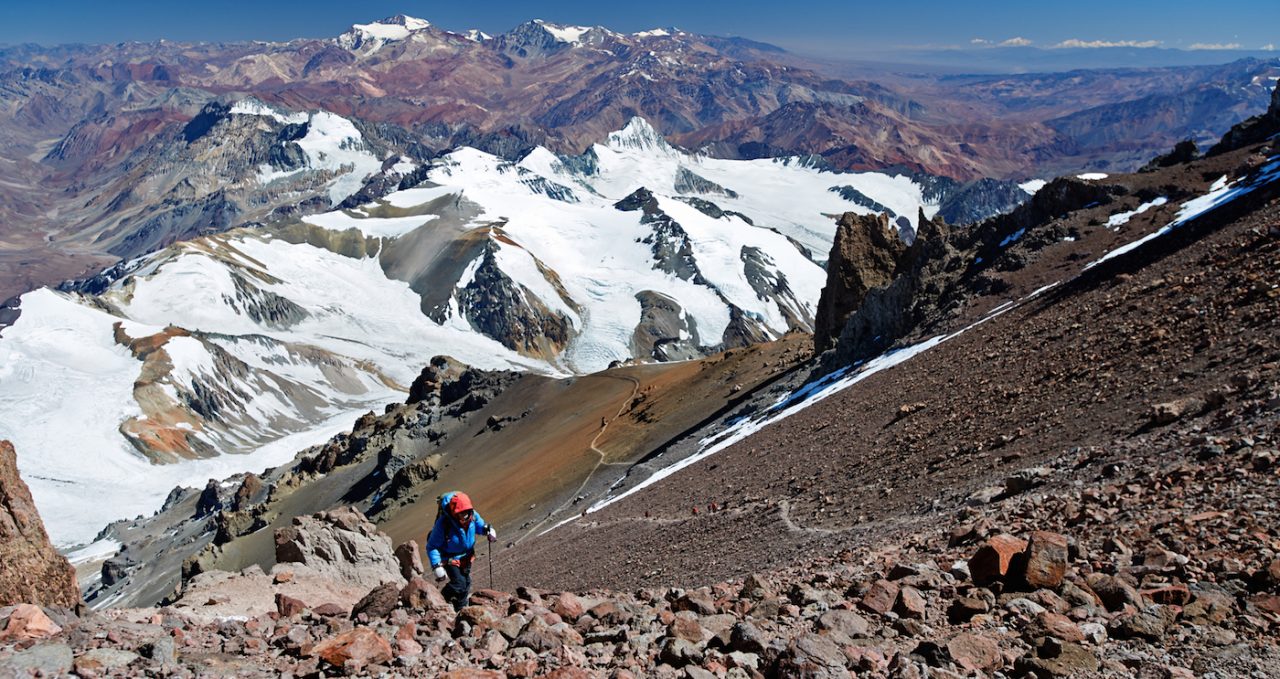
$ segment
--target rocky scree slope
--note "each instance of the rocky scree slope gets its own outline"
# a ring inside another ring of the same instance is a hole
[[[1090,449],[1041,473],[1015,474],[991,493],[977,494],[947,521],[881,538],[875,548],[808,556],[803,564],[694,588],[650,586],[633,590],[478,589],[468,607],[456,613],[423,577],[416,543],[397,548],[399,563],[343,558],[344,550],[320,551],[296,560],[301,543],[378,541],[359,513],[341,509],[276,532],[278,563],[270,572],[205,573],[185,598],[166,608],[109,611],[81,617],[31,606],[0,609],[6,635],[0,643],[0,666],[12,672],[71,673],[81,676],[231,673],[240,676],[302,675],[498,677],[503,676],[621,677],[1076,676],[1265,676],[1276,660],[1280,565],[1273,548],[1259,546],[1266,528],[1238,521],[1277,505],[1254,491],[1274,487],[1275,453],[1257,448],[1275,440],[1266,430],[1202,428],[1190,421],[1174,425],[1176,436],[1208,441],[1199,456],[1173,460],[1137,444],[1117,456]],[[337,588],[335,571],[356,565],[387,580],[370,588]],[[1084,482],[1060,490],[1054,477],[1074,473]]]
[[[675,556],[659,547],[668,536],[665,524],[640,520],[646,511],[676,517],[711,502],[756,508],[787,496],[804,507],[792,514],[859,535],[858,522],[955,498],[967,484],[980,483],[992,464],[998,475],[1065,448],[1160,434],[1143,428],[1149,415],[1142,404],[1202,396],[1226,379],[1217,366],[1230,366],[1231,372],[1269,369],[1274,298],[1257,276],[1270,265],[1276,152],[1265,145],[1155,173],[1108,179],[1129,193],[1121,204],[1085,206],[1008,240],[999,256],[981,261],[958,250],[937,266],[981,287],[941,282],[958,299],[917,335],[907,335],[895,351],[863,365],[839,369],[799,392],[823,397],[816,405],[792,410],[779,406],[789,417],[746,438],[734,435],[742,426],[702,431],[702,449],[721,449],[640,493],[607,505],[525,549],[517,563],[527,578],[531,569],[555,584],[595,584],[591,572],[630,573],[636,585],[658,577],[714,577],[743,560],[776,563],[820,535],[787,530],[787,522],[748,511],[683,521],[700,529],[681,536],[682,549]],[[1140,189],[1154,185],[1163,189],[1189,185],[1183,200],[1207,190],[1219,197],[1238,195],[1176,228],[1163,228],[1194,208],[1137,209]],[[916,469],[923,463],[937,479],[923,485],[883,479],[885,469]],[[569,574],[552,567],[554,554],[569,551],[602,556]],[[716,557],[718,530],[761,538],[734,542],[733,558]],[[1164,292],[1167,281],[1184,278],[1198,287],[1182,296],[1183,288]],[[1230,250],[1235,242],[1242,252],[1207,270],[1204,265]],[[1176,318],[1178,328],[1157,328],[1152,318]],[[915,307],[907,305],[885,316],[896,322]],[[747,421],[774,419],[766,405]],[[744,465],[768,465],[771,473],[746,473]],[[645,478],[621,480],[616,495]],[[1106,226],[1111,215],[1128,217],[1118,228]],[[1204,304],[1204,316],[1188,316],[1187,307]],[[1130,360],[1134,346],[1144,346],[1143,358]],[[1255,290],[1247,295],[1214,292],[1229,289]],[[761,455],[767,450],[788,450],[785,456]],[[1161,379],[1171,365],[1177,381]]]

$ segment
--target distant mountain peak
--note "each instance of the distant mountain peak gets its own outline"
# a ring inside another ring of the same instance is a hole
[[[535,24],[551,35],[557,41],[573,45],[579,44],[584,35],[594,30],[607,31],[599,27],[563,25],[549,22],[539,19],[534,19],[531,23]]]
[[[405,39],[415,32],[432,27],[429,21],[400,14],[367,24],[354,24],[351,29],[336,39],[337,44],[346,49],[354,51],[360,50],[375,51],[387,43]]]
[[[632,37],[639,38],[668,37],[681,34],[684,32],[674,27],[657,27],[648,30],[631,33]]]
[[[669,154],[676,151],[654,127],[645,119],[639,116],[633,116],[622,130],[609,134],[606,146],[619,150],[654,150]]]

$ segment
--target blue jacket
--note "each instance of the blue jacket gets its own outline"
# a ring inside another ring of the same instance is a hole
[[[451,517],[443,513],[439,515],[427,539],[426,550],[432,568],[439,566],[445,561],[462,558],[473,553],[477,535],[485,535],[489,527],[478,512],[473,512],[472,520],[468,526],[462,527]]]

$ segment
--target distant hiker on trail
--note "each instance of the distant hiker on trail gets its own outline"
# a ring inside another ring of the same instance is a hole
[[[449,583],[442,589],[443,596],[458,610],[468,605],[470,590],[470,576],[477,534],[485,534],[491,544],[497,540],[496,530],[485,522],[474,509],[469,497],[463,492],[451,492],[440,496],[436,521],[425,543],[430,564],[437,580],[449,579]]]

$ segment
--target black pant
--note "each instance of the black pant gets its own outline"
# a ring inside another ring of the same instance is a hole
[[[453,605],[456,611],[468,605],[471,582],[470,574],[471,568],[470,560],[467,559],[464,566],[459,566],[448,563],[443,564],[450,582],[441,590],[445,599]]]

